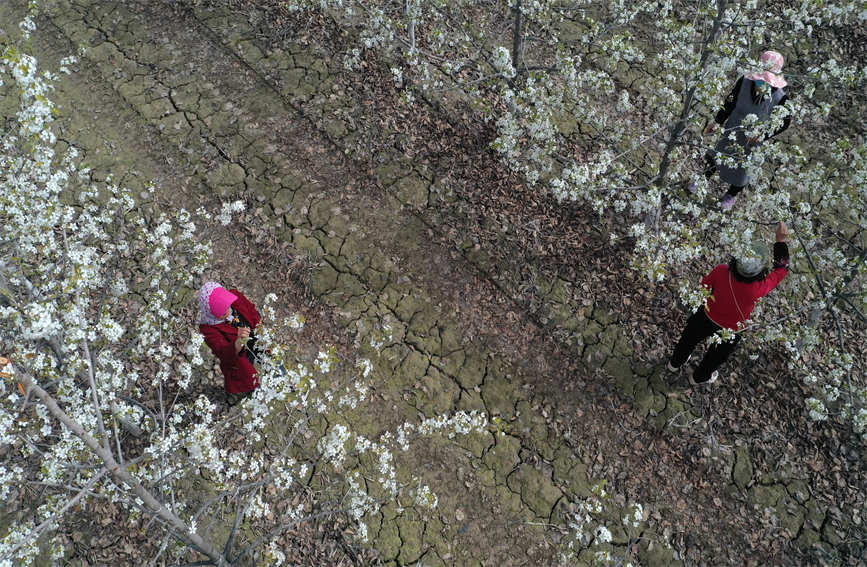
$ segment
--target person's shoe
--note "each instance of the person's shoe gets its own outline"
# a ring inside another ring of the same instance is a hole
[[[708,380],[701,382],[696,382],[693,377],[693,375],[689,375],[689,381],[692,386],[709,385],[717,381],[719,375],[719,371],[713,371],[710,376]]]
[[[671,360],[669,358],[666,364],[666,369],[670,372],[678,372],[683,366],[684,365],[687,364],[692,357],[691,353],[687,358],[683,365],[677,367],[676,367],[671,364]]]
[[[728,211],[732,209],[734,205],[736,200],[736,196],[731,196],[733,195],[725,194],[720,203],[721,208],[725,211]]]

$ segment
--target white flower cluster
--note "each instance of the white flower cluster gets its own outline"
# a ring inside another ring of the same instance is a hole
[[[356,366],[361,369],[362,378],[367,378],[373,369],[373,365],[369,359],[366,358],[357,360]]]
[[[634,503],[629,506],[627,514],[622,519],[624,526],[635,528],[637,528],[644,519],[644,511],[642,505],[639,503]]]
[[[863,408],[859,408],[854,417],[854,428],[855,432],[864,436],[867,432],[867,409]]]
[[[360,339],[364,338],[376,354],[379,354],[385,346],[394,342],[394,329],[390,321],[387,319],[382,324],[380,329],[374,329],[368,330],[365,324],[359,321],[357,324]]]
[[[441,415],[426,419],[418,424],[405,423],[397,428],[396,439],[398,444],[404,451],[408,450],[412,438],[421,435],[428,436],[443,432],[451,439],[456,435],[465,435],[473,433],[479,433],[485,431],[488,425],[487,415],[474,410],[470,412],[462,411],[457,412],[451,416]]]
[[[282,565],[286,562],[286,555],[280,549],[277,543],[272,541],[268,546],[263,556],[267,560],[269,565],[276,567]]]
[[[244,211],[246,207],[243,201],[237,200],[238,201],[224,203],[220,213],[217,218],[224,227],[232,223],[233,215]]]
[[[303,328],[305,324],[305,318],[300,313],[294,313],[285,323],[287,327],[297,330],[299,330]]]
[[[331,347],[326,350],[319,352],[315,361],[314,366],[316,370],[322,373],[328,373],[338,361],[335,347]]]
[[[443,435],[448,438],[486,431],[487,417],[476,412],[459,412],[452,416],[439,416],[426,420],[419,424],[403,424],[393,433],[386,431],[376,440],[352,433],[349,428],[339,423],[332,425],[327,434],[320,439],[318,446],[320,453],[337,471],[342,469],[351,451],[356,456],[370,455],[373,460],[362,460],[374,463],[372,473],[363,481],[358,471],[352,472],[346,476],[348,509],[351,516],[359,522],[359,538],[366,539],[367,529],[362,519],[366,514],[378,511],[380,503],[369,495],[370,484],[375,480],[376,492],[392,499],[397,498],[405,489],[405,485],[398,476],[398,471],[395,461],[395,453],[409,451],[411,434],[413,438]],[[416,506],[430,510],[438,506],[438,498],[429,486],[416,479],[413,484],[418,487],[408,492]],[[356,382],[356,390],[361,386]]]
[[[397,67],[392,67],[391,70],[392,75],[392,79],[396,87],[399,88],[403,86],[404,81],[403,77],[403,73],[401,69]]]
[[[356,381],[354,383],[345,387],[342,394],[338,400],[337,405],[340,407],[348,407],[355,410],[359,405],[362,402],[366,399],[368,391],[368,387],[364,382]]]
[[[809,410],[810,418],[816,421],[828,420],[828,412],[823,402],[816,398],[811,397],[811,398],[806,399],[806,404]]]
[[[682,285],[679,290],[680,298],[683,304],[694,310],[706,305],[707,300],[710,296],[710,290],[702,286],[695,288]]]
[[[73,55],[69,55],[62,58],[59,63],[59,67],[60,71],[66,74],[71,74],[70,66],[74,65],[79,62],[78,57]]]
[[[21,486],[21,481],[24,471],[19,465],[14,465],[10,468],[0,467],[0,499],[6,500],[14,487]],[[0,425],[7,425],[10,417],[5,413],[0,416]]]
[[[594,531],[594,539],[599,543],[609,543],[612,539],[612,535],[610,531],[603,525],[599,525]]]
[[[491,59],[491,64],[497,72],[508,78],[513,78],[516,74],[516,70],[513,68],[511,55],[508,49],[502,46],[498,46],[494,48]]]
[[[350,435],[349,430],[343,425],[337,424],[332,427],[328,436],[319,441],[319,449],[324,458],[334,461],[339,466],[342,464],[346,456],[346,445]]]
[[[590,551],[599,565],[620,565],[620,559],[611,554],[609,545],[614,539],[614,534],[609,526],[616,525],[612,523],[606,525],[606,520],[617,523],[618,514],[613,508],[610,496],[605,488],[606,482],[602,481],[591,487],[592,496],[570,503],[568,509],[566,526],[568,534],[561,547],[560,559],[563,564],[572,564],[579,556],[586,557],[586,551]],[[630,530],[637,534],[644,519],[644,510],[641,504],[634,503],[629,505],[619,514],[620,520],[628,534]]]
[[[415,502],[420,507],[432,510],[436,508],[438,504],[438,497],[433,493],[428,485],[420,485],[415,494]]]
[[[364,488],[366,484],[360,474],[356,472],[347,477],[348,490],[347,491],[347,507],[350,515],[358,524],[359,531],[358,532],[359,539],[365,543],[368,539],[368,535],[367,526],[363,519],[368,512],[374,512],[378,510],[379,506],[376,501]]]
[[[14,526],[0,542],[0,557],[5,558],[0,561],[0,567],[17,567],[17,565],[28,565],[32,564],[41,552],[38,540],[35,538],[30,538],[30,532],[35,527],[31,522],[26,522],[19,526]],[[15,562],[10,558],[14,558]]]

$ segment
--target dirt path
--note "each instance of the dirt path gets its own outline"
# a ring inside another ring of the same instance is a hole
[[[326,47],[288,43],[271,52],[241,16],[213,8],[174,13],[160,2],[56,2],[37,33],[58,55],[78,44],[87,47],[79,76],[66,82],[64,127],[94,162],[96,175],[124,163],[124,184],[154,179],[181,202],[213,206],[219,197],[247,199],[255,210],[252,216],[281,238],[293,252],[322,263],[310,282],[310,293],[330,309],[316,332],[325,340],[336,321],[360,344],[372,336],[389,338],[376,369],[380,423],[358,415],[356,424],[364,430],[458,409],[480,409],[502,419],[504,433],[464,447],[438,446],[414,457],[440,495],[439,515],[426,521],[387,509],[375,523],[375,548],[395,564],[536,565],[553,563],[552,531],[538,525],[560,524],[567,505],[588,497],[595,482],[606,479],[614,502],[605,516],[614,533],[612,549],[621,556],[634,554],[646,565],[675,565],[667,539],[687,565],[810,564],[815,557],[856,557],[841,541],[861,533],[843,501],[827,501],[830,488],[821,486],[837,460],[828,451],[806,458],[808,446],[788,447],[781,431],[706,430],[690,418],[725,412],[729,395],[673,393],[636,345],[618,295],[601,296],[580,273],[602,271],[592,256],[576,270],[552,270],[548,259],[528,262],[501,226],[476,227],[486,221],[469,167],[453,167],[464,158],[427,144],[388,145],[407,129],[381,110],[390,105],[342,74]],[[841,493],[863,493],[862,464],[843,455],[849,468],[835,471]],[[630,502],[642,502],[650,513],[636,534],[624,532],[619,517]],[[762,470],[771,459],[756,457],[762,451],[782,456],[776,468]],[[603,256],[614,252],[592,244]]]

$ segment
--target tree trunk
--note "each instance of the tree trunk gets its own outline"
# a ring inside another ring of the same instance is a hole
[[[669,168],[671,164],[671,155],[678,144],[682,135],[686,129],[686,125],[691,111],[697,85],[693,85],[688,90],[679,116],[676,122],[671,126],[665,148],[656,175],[648,184],[662,187],[664,183]],[[701,48],[701,56],[695,76],[699,76],[704,68],[712,51],[711,47],[719,35],[728,0],[717,0],[717,13],[714,18],[711,31],[703,40]],[[658,207],[653,211],[648,213],[643,221],[648,232],[658,232],[659,222],[667,201],[661,197]]]
[[[522,64],[522,58],[521,54],[523,49],[523,15],[521,9],[521,0],[517,0],[513,12],[513,25],[512,60],[512,66],[516,72],[516,78],[520,73],[520,68]]]
[[[415,34],[416,22],[414,6],[415,0],[405,0],[405,13],[407,20],[408,37],[411,49],[414,50],[416,43]]]
[[[664,182],[671,162],[671,155],[686,127],[695,95],[697,85],[693,85],[687,92],[679,118],[671,128],[670,132],[654,183],[661,186]],[[711,32],[703,41],[700,61],[695,74],[697,76],[701,74],[712,52],[712,47],[720,33],[723,19],[729,0],[717,0],[717,13],[713,21]]]

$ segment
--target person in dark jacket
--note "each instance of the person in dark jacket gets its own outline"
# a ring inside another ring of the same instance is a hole
[[[762,137],[748,136],[743,125],[744,119],[749,115],[755,115],[759,123],[769,120],[774,110],[784,107],[788,99],[784,88],[788,85],[781,72],[784,62],[783,56],[775,51],[764,51],[760,57],[761,71],[747,74],[739,78],[706,132],[711,133],[717,125],[724,126],[723,134],[713,150],[708,153],[709,168],[704,172],[708,179],[718,170],[720,179],[731,186],[721,200],[720,205],[724,210],[729,210],[733,207],[737,195],[751,182],[743,163],[753,149],[765,141],[785,131],[791,123],[791,116],[785,116],[782,125],[775,131]]]
[[[789,253],[786,241],[789,232],[784,222],[779,222],[776,232],[776,242],[773,247],[774,259],[773,269],[769,274],[765,266],[766,245],[756,247],[753,255],[731,260],[729,264],[720,264],[701,280],[702,285],[710,290],[711,294],[705,306],[700,308],[689,318],[667,366],[669,371],[675,372],[686,363],[697,345],[724,328],[739,332],[744,328],[758,300],[772,291],[788,275]],[[737,332],[733,339],[710,345],[704,357],[690,378],[691,384],[712,383],[718,378],[718,369],[732,353],[742,338]]]
[[[224,388],[231,401],[236,401],[236,395],[251,392],[259,386],[258,372],[253,364],[256,359],[255,340],[255,329],[262,320],[254,305],[237,289],[227,290],[215,282],[207,282],[201,287],[198,297],[201,312],[199,328],[207,344],[219,361],[224,378]]]

